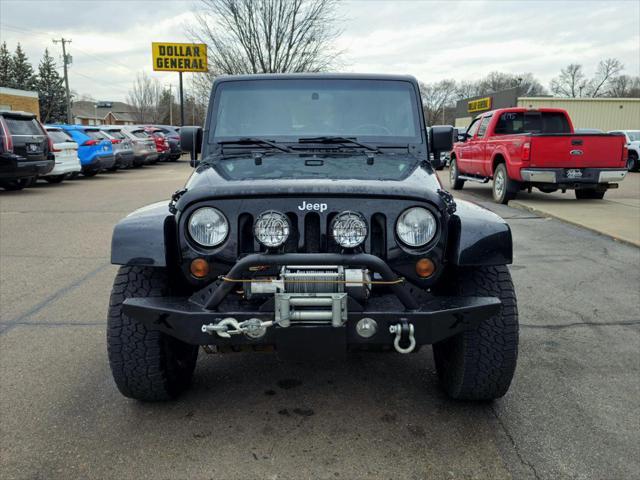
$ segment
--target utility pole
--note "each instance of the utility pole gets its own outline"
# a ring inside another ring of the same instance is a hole
[[[180,125],[184,127],[184,103],[183,88],[183,84],[182,71],[180,71],[179,73],[179,77],[180,99],[180,115],[181,121]]]
[[[70,99],[70,94],[68,76],[68,68],[69,58],[66,53],[66,43],[70,43],[73,41],[63,37],[59,40],[55,39],[52,40],[54,44],[60,43],[62,44],[63,60],[64,77],[66,92],[67,116],[67,123],[72,124],[71,104]]]
[[[172,105],[173,104],[172,89],[172,84],[168,84],[169,88],[170,95],[169,99],[170,119],[170,125],[173,125]]]

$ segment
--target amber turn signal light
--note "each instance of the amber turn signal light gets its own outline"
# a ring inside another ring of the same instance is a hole
[[[190,271],[193,276],[197,278],[203,278],[207,276],[209,272],[209,264],[205,259],[201,258],[195,258],[191,263],[190,267]]]
[[[426,278],[431,276],[435,271],[435,265],[432,260],[426,258],[422,258],[416,262],[416,274],[422,278]]]

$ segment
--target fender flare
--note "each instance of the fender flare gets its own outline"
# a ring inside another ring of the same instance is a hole
[[[456,200],[457,209],[450,218],[449,225],[449,247],[448,260],[456,266],[487,266],[511,264],[513,259],[512,235],[509,225],[500,217],[494,213],[473,203],[462,200]]]
[[[173,251],[171,245],[175,246],[176,230],[175,216],[169,211],[169,201],[167,200],[143,207],[133,212],[116,224],[113,232],[111,246],[111,263],[119,265],[140,265],[158,267],[165,267],[169,264],[168,257]]]

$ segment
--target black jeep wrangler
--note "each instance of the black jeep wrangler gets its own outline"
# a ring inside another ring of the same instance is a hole
[[[139,209],[118,223],[113,233],[111,262],[122,266],[116,277],[110,301],[107,338],[110,364],[116,384],[123,395],[142,400],[163,400],[175,397],[189,385],[200,345],[207,351],[273,350],[287,357],[301,352],[333,355],[355,349],[386,350],[409,353],[431,343],[442,388],[453,398],[483,400],[501,397],[508,389],[516,366],[518,335],[516,297],[507,265],[513,260],[510,228],[500,217],[471,203],[455,200],[444,190],[429,161],[452,148],[453,128],[433,127],[427,136],[417,81],[407,76],[291,74],[218,77],[213,85],[205,129],[184,126],[180,131],[182,148],[191,152],[195,170],[183,189],[176,191],[170,200]]]

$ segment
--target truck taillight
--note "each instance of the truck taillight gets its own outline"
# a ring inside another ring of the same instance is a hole
[[[524,161],[528,161],[530,160],[531,146],[529,142],[525,142],[522,146],[522,150],[521,159]]]
[[[622,159],[624,164],[626,165],[628,161],[629,155],[629,151],[627,146],[626,143],[623,147]]]

